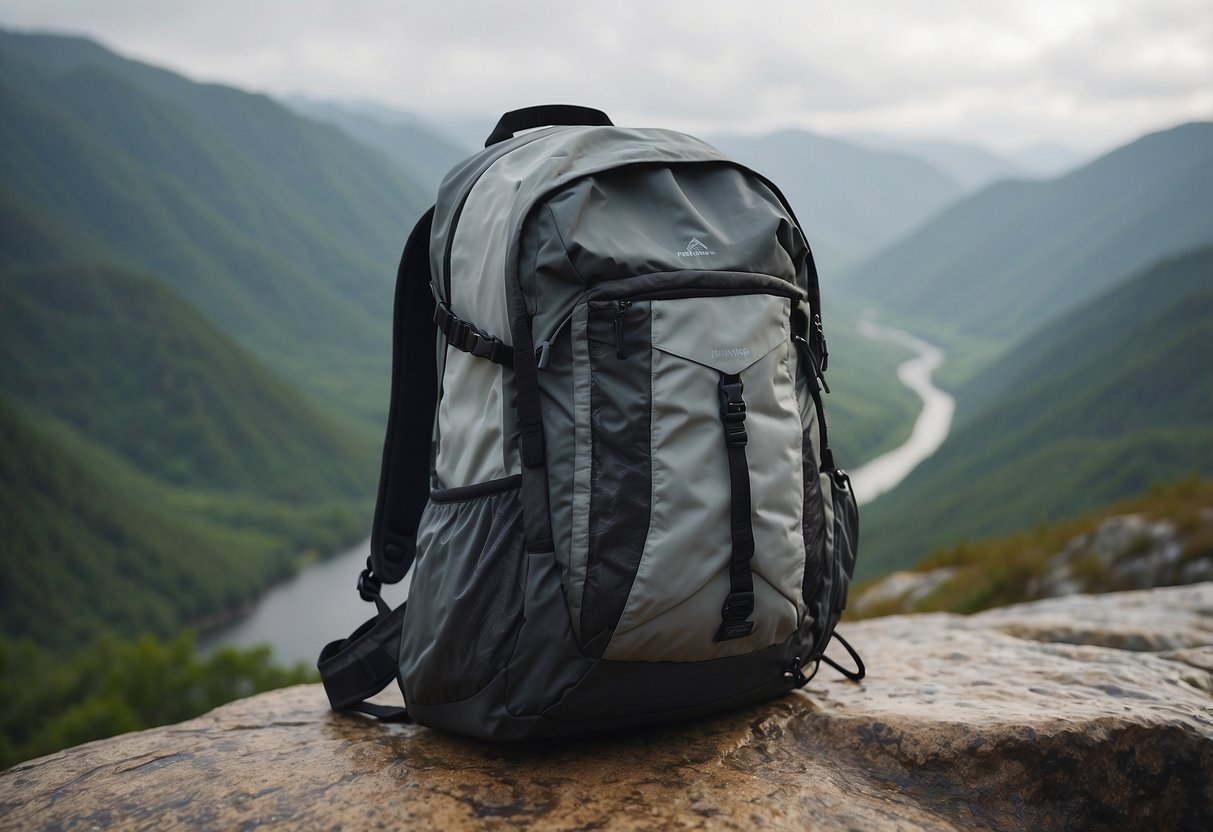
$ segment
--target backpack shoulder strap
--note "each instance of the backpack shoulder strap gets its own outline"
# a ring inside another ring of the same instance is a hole
[[[430,208],[419,220],[408,239],[398,268],[394,308],[392,381],[389,413],[383,452],[380,482],[371,535],[370,579],[385,583],[397,583],[406,575],[414,559],[417,527],[429,495],[433,415],[437,400],[435,301],[431,291],[430,240],[434,209]]]
[[[381,584],[400,582],[414,562],[418,524],[428,498],[433,415],[437,400],[435,301],[431,293],[430,240],[434,208],[423,214],[408,238],[397,272],[394,311],[391,396],[369,560],[356,585],[363,599],[375,603],[378,613],[347,638],[328,643],[316,663],[333,710],[356,711],[383,719],[408,720],[407,710],[363,701],[386,687],[397,676],[399,644],[406,603],[391,611],[380,595]]]

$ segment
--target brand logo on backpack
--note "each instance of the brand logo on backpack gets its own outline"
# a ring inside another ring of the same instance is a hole
[[[717,253],[709,249],[708,246],[696,237],[692,237],[688,243],[685,249],[676,253],[677,257],[684,258],[715,255]]]

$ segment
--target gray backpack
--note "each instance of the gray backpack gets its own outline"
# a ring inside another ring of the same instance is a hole
[[[597,110],[553,105],[507,113],[480,152],[450,172],[407,242],[397,278],[392,393],[370,557],[357,588],[380,612],[349,638],[326,646],[318,665],[333,706],[496,740],[559,736],[685,718],[772,697],[806,684],[805,668],[824,660],[853,679],[863,677],[863,662],[843,640],[856,669],[844,669],[823,655],[843,608],[856,556],[858,513],[848,477],[831,458],[821,397],[827,360],[817,277],[809,247],[789,206],[772,183],[695,138],[668,130],[617,128]],[[408,712],[363,702],[394,679],[404,694]],[[381,585],[401,581],[412,567],[407,603],[392,611],[380,597]]]

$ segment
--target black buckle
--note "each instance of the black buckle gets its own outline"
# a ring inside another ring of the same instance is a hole
[[[730,594],[726,599],[722,607],[722,622],[715,636],[714,640],[718,642],[749,636],[753,631],[756,623],[747,619],[754,613],[754,592],[736,592]]]
[[[503,341],[478,329],[468,322],[453,314],[445,304],[436,300],[434,321],[450,345],[463,352],[504,365],[512,365],[512,351]]]
[[[464,352],[471,352],[474,336],[474,332],[472,327],[469,323],[454,316],[452,330],[448,338],[449,342],[458,349]]]
[[[379,600],[382,587],[382,581],[373,574],[372,570],[368,563],[368,567],[361,572],[358,579],[356,587],[363,601],[372,602]]]
[[[720,399],[720,411],[722,420],[728,423],[741,422],[745,420],[747,411],[746,404],[743,398],[744,385],[739,376],[733,376],[730,381],[728,377],[722,377],[719,385]]]
[[[732,592],[726,599],[722,607],[722,618],[727,621],[743,621],[753,614],[755,607],[754,592]]]
[[[748,620],[754,611],[754,592],[733,592],[727,597],[722,607],[722,622],[715,636],[714,640],[718,642],[745,637],[751,634],[755,627],[755,622]]]
[[[726,444],[731,447],[745,446],[749,439],[744,426],[747,414],[747,407],[743,397],[744,385],[739,376],[722,376],[719,387],[720,403],[720,415],[725,428]]]

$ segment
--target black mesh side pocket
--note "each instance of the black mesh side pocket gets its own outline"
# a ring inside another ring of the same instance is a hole
[[[814,638],[813,657],[819,656],[824,651],[845,607],[850,583],[854,571],[858,549],[859,520],[858,505],[847,474],[836,469],[825,473],[831,478],[832,508],[833,520],[830,544],[823,553],[822,573],[825,579],[816,601],[822,617],[815,620],[813,628]]]
[[[824,621],[827,614],[828,597],[824,591],[827,580],[825,549],[826,536],[824,507],[820,477],[813,453],[812,444],[816,427],[811,424],[803,433],[803,475],[804,489],[802,527],[805,550],[805,567],[802,585],[802,592],[808,615],[816,623]]]
[[[418,562],[410,591],[401,649],[401,673],[409,700],[421,704],[444,704],[468,698],[483,688],[508,663],[522,618],[525,572],[525,561],[522,508],[516,488],[505,492],[449,503],[431,501],[422,520],[418,541]]]

